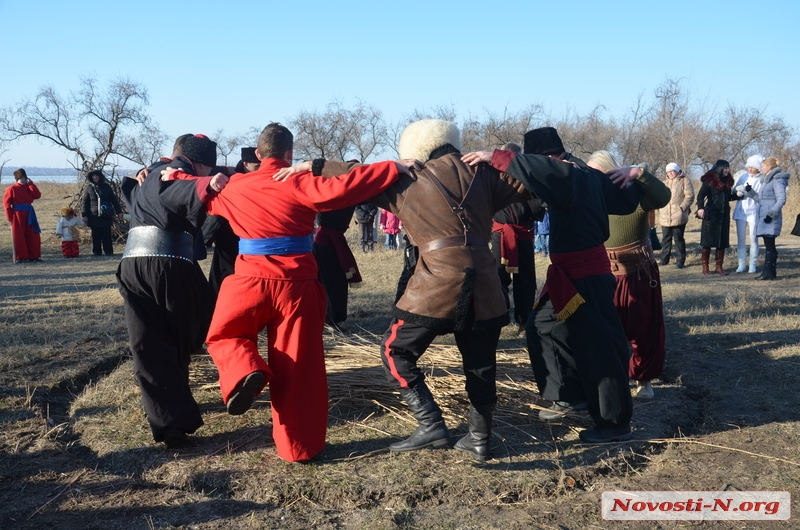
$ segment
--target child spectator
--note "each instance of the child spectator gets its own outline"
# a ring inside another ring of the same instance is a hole
[[[402,229],[402,223],[398,217],[392,213],[386,210],[381,210],[380,219],[380,229],[385,233],[385,250],[398,250],[398,241],[399,235]]]
[[[56,235],[62,239],[62,255],[66,258],[77,258],[79,255],[79,237],[78,226],[85,226],[83,220],[75,215],[75,211],[69,207],[61,207],[61,216],[56,226]]]

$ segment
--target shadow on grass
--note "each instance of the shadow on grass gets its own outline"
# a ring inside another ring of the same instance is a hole
[[[695,405],[695,418],[681,430],[684,435],[699,435],[751,426],[800,421],[800,395],[795,391],[800,385],[800,298],[796,284],[800,274],[800,250],[779,248],[778,281],[753,281],[754,274],[731,274],[725,277],[711,275],[707,277],[698,274],[697,282],[718,285],[718,289],[704,289],[702,297],[689,288],[665,298],[665,316],[667,332],[667,357],[664,380],[679,383],[685,397]],[[665,284],[678,275],[674,271],[665,280]],[[728,259],[727,264],[736,264],[736,259]],[[780,355],[769,355],[778,350],[782,351]]]

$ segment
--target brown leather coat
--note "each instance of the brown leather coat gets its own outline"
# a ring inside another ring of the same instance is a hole
[[[444,332],[473,329],[478,330],[501,327],[509,322],[508,311],[501,288],[496,262],[489,248],[493,214],[511,203],[532,199],[521,182],[486,165],[471,167],[461,162],[459,154],[448,154],[424,163],[425,171],[413,170],[414,177],[404,175],[384,193],[369,201],[395,214],[401,219],[408,235],[414,244],[422,247],[416,267],[404,294],[396,304],[395,316],[408,322]],[[423,250],[429,243],[454,236],[464,238],[464,226],[430,177],[430,172],[439,180],[455,204],[460,203],[469,190],[464,206],[471,245],[458,244],[428,251]],[[345,164],[327,162],[322,175],[341,174]],[[470,317],[471,308],[475,317]]]

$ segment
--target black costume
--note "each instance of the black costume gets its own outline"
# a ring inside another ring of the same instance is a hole
[[[347,275],[341,264],[339,253],[331,240],[329,244],[324,244],[320,238],[316,238],[313,244],[313,252],[317,262],[319,271],[319,279],[325,290],[327,297],[327,304],[326,323],[330,325],[341,323],[347,319],[348,292],[349,287]],[[319,230],[329,230],[338,234],[343,234],[348,229],[356,206],[317,214],[316,221]]]
[[[613,303],[615,280],[607,264],[606,273],[593,272],[570,282],[585,301],[566,317],[554,308],[551,294],[544,294],[527,322],[527,341],[533,370],[542,398],[552,401],[588,402],[588,409],[598,427],[629,425],[632,414],[632,404],[627,373],[629,350],[625,333]],[[622,191],[603,173],[588,167],[579,159],[564,153],[562,161],[539,155],[516,155],[503,151],[495,151],[491,165],[523,182],[529,191],[548,204],[551,227],[550,251],[554,264],[558,254],[573,253],[579,263],[583,251],[600,248],[609,236],[608,214],[623,215],[632,213],[639,203],[641,192],[638,186],[632,184]]]
[[[202,230],[205,246],[214,246],[214,250],[209,275],[209,283],[213,292],[214,302],[218,294],[223,280],[234,272],[234,264],[239,252],[239,237],[234,234],[227,220],[219,216],[209,215],[203,225]]]
[[[512,291],[514,303],[514,322],[523,327],[527,321],[535,301],[536,291],[536,279],[534,258],[533,231],[534,221],[541,220],[544,214],[544,210],[539,200],[533,200],[513,204],[496,213],[493,217],[494,223],[501,225],[511,225],[519,230],[524,227],[529,233],[529,237],[517,237],[518,270],[512,273],[508,271],[506,265],[501,262],[501,242],[502,232],[498,230],[493,230],[491,244],[491,249],[496,261],[506,303],[510,308],[509,288],[513,286]]]
[[[211,177],[162,182],[160,172],[168,166],[194,173],[192,163],[182,156],[168,162],[159,162],[149,168],[149,175],[140,187],[135,179],[125,179],[122,185],[123,194],[131,213],[131,229],[123,258],[118,266],[117,277],[124,303],[130,345],[134,361],[134,374],[142,394],[142,401],[155,441],[164,441],[172,430],[189,435],[203,424],[199,408],[191,393],[189,385],[190,355],[203,345],[211,316],[211,290],[199,266],[193,259],[193,242],[206,216],[204,202]]]

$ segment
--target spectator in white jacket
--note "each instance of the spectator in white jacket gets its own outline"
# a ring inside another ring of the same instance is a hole
[[[761,190],[760,168],[764,158],[759,155],[752,155],[746,161],[746,173],[740,176],[735,185],[736,194],[744,198],[736,203],[732,216],[736,224],[738,264],[737,273],[743,273],[746,269],[750,273],[755,273],[759,252],[758,239],[756,231],[758,204],[755,200],[745,194],[745,189],[748,185],[756,194]],[[746,248],[749,243],[749,271],[747,260],[748,253]],[[749,238],[747,238],[747,231],[749,231]]]

